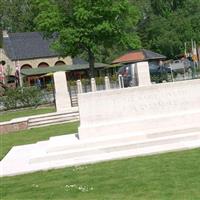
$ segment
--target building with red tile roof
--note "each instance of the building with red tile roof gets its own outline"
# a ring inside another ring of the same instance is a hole
[[[112,63],[113,64],[124,64],[140,62],[145,61],[156,61],[165,60],[166,58],[166,56],[159,54],[149,50],[143,49],[141,50],[132,51],[121,56],[115,59]]]

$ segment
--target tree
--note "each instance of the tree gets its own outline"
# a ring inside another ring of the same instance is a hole
[[[176,10],[182,6],[183,6],[183,5],[185,1],[186,0],[151,0],[151,4],[152,10],[153,11],[155,15],[166,17],[168,15],[172,12]]]
[[[0,17],[1,29],[10,31],[11,32],[18,32],[33,31],[35,27],[34,22],[34,20],[33,20],[37,14],[37,10],[36,8],[35,1],[33,0],[0,0]]]
[[[138,19],[138,13],[135,7],[130,4],[127,0],[89,0],[85,1],[81,0],[36,0],[39,6],[40,12],[36,19],[36,22],[40,31],[44,32],[45,36],[53,38],[55,41],[53,47],[55,49],[62,55],[69,55],[73,57],[84,52],[87,53],[90,69],[90,76],[94,78],[94,67],[95,59],[101,50],[119,46],[133,49],[140,46],[140,42],[135,30],[135,26]]]
[[[152,12],[148,12],[148,17],[142,20],[140,20],[140,24],[138,24],[138,30],[143,46],[143,47],[151,49],[161,53],[165,55],[169,58],[173,58],[177,55],[184,52],[184,42],[190,42],[192,39],[200,43],[200,7],[199,0],[182,0],[178,1],[172,0],[167,1],[165,0],[151,0],[151,6]]]

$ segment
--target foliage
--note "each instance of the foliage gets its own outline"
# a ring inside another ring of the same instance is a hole
[[[11,32],[30,31],[36,30],[44,32],[46,37],[52,37],[54,41],[53,48],[63,56],[68,55],[74,56],[79,55],[89,61],[92,74],[94,62],[102,62],[109,63],[118,56],[126,52],[131,49],[136,49],[141,47],[153,50],[157,52],[165,55],[169,58],[173,58],[177,55],[184,52],[184,43],[187,42],[187,51],[191,48],[191,39],[195,40],[200,45],[200,5],[199,0],[102,0],[94,1],[72,0],[14,0],[10,1],[4,0],[0,0],[0,31],[6,29]],[[0,48],[2,45],[2,35],[0,35]]]
[[[143,47],[156,51],[165,55],[169,58],[173,58],[177,55],[184,52],[184,43],[187,42],[188,51],[191,47],[190,43],[192,39],[198,42],[200,41],[200,7],[199,0],[182,0],[178,1],[172,0],[168,1],[164,0],[151,0],[151,9],[149,9],[148,15],[145,19],[141,19],[138,25],[138,31],[142,41]]]
[[[96,84],[97,85],[104,85],[105,83],[105,77],[97,77],[95,78]]]
[[[105,49],[109,49],[113,46],[122,46],[125,48],[136,48],[140,46],[139,39],[134,29],[138,19],[138,14],[136,8],[129,3],[128,0],[104,0],[92,1],[72,0],[74,1],[36,0],[39,6],[40,12],[36,19],[37,24],[39,29],[44,32],[48,36],[55,38],[55,33],[57,33],[54,48],[63,55],[69,55],[73,57],[82,54],[84,51],[87,55],[90,66],[90,75],[94,78],[94,64],[96,56]]]
[[[155,75],[153,74],[149,77],[151,78],[151,82],[160,83],[162,83],[164,81],[169,81],[168,78],[168,74],[167,73],[163,73],[159,75]]]
[[[2,100],[3,102],[4,107],[9,110],[10,109],[12,109],[20,107],[26,107],[33,106],[37,107],[40,103],[42,100],[42,94],[40,89],[36,87],[20,87],[13,89],[14,88],[10,88],[6,89],[5,94],[5,95]]]
[[[166,17],[171,13],[174,11],[178,10],[177,9],[182,7],[185,1],[186,0],[151,0],[151,6],[154,14],[160,16]]]
[[[37,8],[34,0],[14,0],[10,1],[6,0],[0,0],[0,25],[1,29],[7,30],[11,32],[18,32],[33,31],[35,27],[34,20],[33,20],[37,14]]]

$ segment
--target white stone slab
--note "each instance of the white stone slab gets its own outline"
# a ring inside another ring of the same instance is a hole
[[[151,85],[151,81],[150,77],[149,66],[148,62],[139,62],[134,65],[136,65],[135,68],[135,73],[137,81],[137,84],[140,86],[147,86]],[[133,71],[133,68],[132,69]]]
[[[119,137],[117,142],[113,142],[118,138],[114,137],[109,143],[106,143],[109,140],[105,140],[105,143],[96,141],[96,145],[87,145],[87,141],[82,142],[82,146],[79,148],[73,148],[67,149],[63,151],[48,152],[49,146],[49,141],[39,142],[35,144],[13,147],[6,157],[0,162],[0,176],[10,176],[33,172],[38,171],[79,165],[93,163],[110,160],[117,159],[127,158],[137,156],[141,156],[170,151],[178,150],[195,148],[200,146],[200,128],[196,129],[189,133],[187,129],[181,133],[176,134],[176,131],[174,134],[170,134],[170,136],[166,133],[162,136],[160,135],[155,138],[140,138],[142,139],[137,141],[128,139],[123,141]],[[74,137],[69,136],[68,140],[72,140],[72,145],[79,145],[79,140],[74,141]],[[66,139],[66,136],[59,136],[61,140],[61,138]],[[51,142],[55,139],[51,138]],[[85,144],[85,149],[84,146],[84,142]]]
[[[71,102],[69,94],[67,85],[67,81],[65,72],[59,71],[61,72],[55,72],[53,77],[54,77],[55,94],[56,104],[56,108],[57,112],[64,112],[70,109],[71,107]]]
[[[136,87],[116,90],[104,91],[99,91],[99,92],[83,94],[79,95],[79,107],[80,119],[79,136],[81,139],[85,139],[93,137],[100,137],[109,134],[120,134],[138,131],[143,132],[149,129],[157,129],[161,128],[165,130],[173,129],[175,127],[183,127],[186,125],[193,127],[198,126],[200,119],[200,91],[200,80],[193,80],[189,81],[172,83],[165,83],[148,86]]]

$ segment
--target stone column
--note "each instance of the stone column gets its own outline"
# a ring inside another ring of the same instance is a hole
[[[148,62],[139,62],[137,63],[136,64],[136,74],[138,85],[139,86],[147,86],[151,85],[150,75]]]
[[[110,89],[110,81],[108,76],[105,76],[105,89],[108,90]]]
[[[96,92],[97,88],[96,90],[96,83],[95,78],[91,78],[91,88],[92,92]]]
[[[136,64],[134,63],[135,64],[131,64],[131,74],[132,86],[137,86],[138,85],[137,78],[136,70],[135,67],[136,69]]]
[[[61,72],[55,72],[53,76],[54,79],[55,93],[56,108],[57,112],[64,112],[70,109],[71,107],[71,101],[70,96],[68,90],[67,81],[65,72]]]
[[[81,93],[83,93],[82,84],[80,80],[77,80],[76,84],[77,82],[77,90],[78,94]]]
[[[118,76],[119,88],[124,88],[123,76],[121,74]]]

